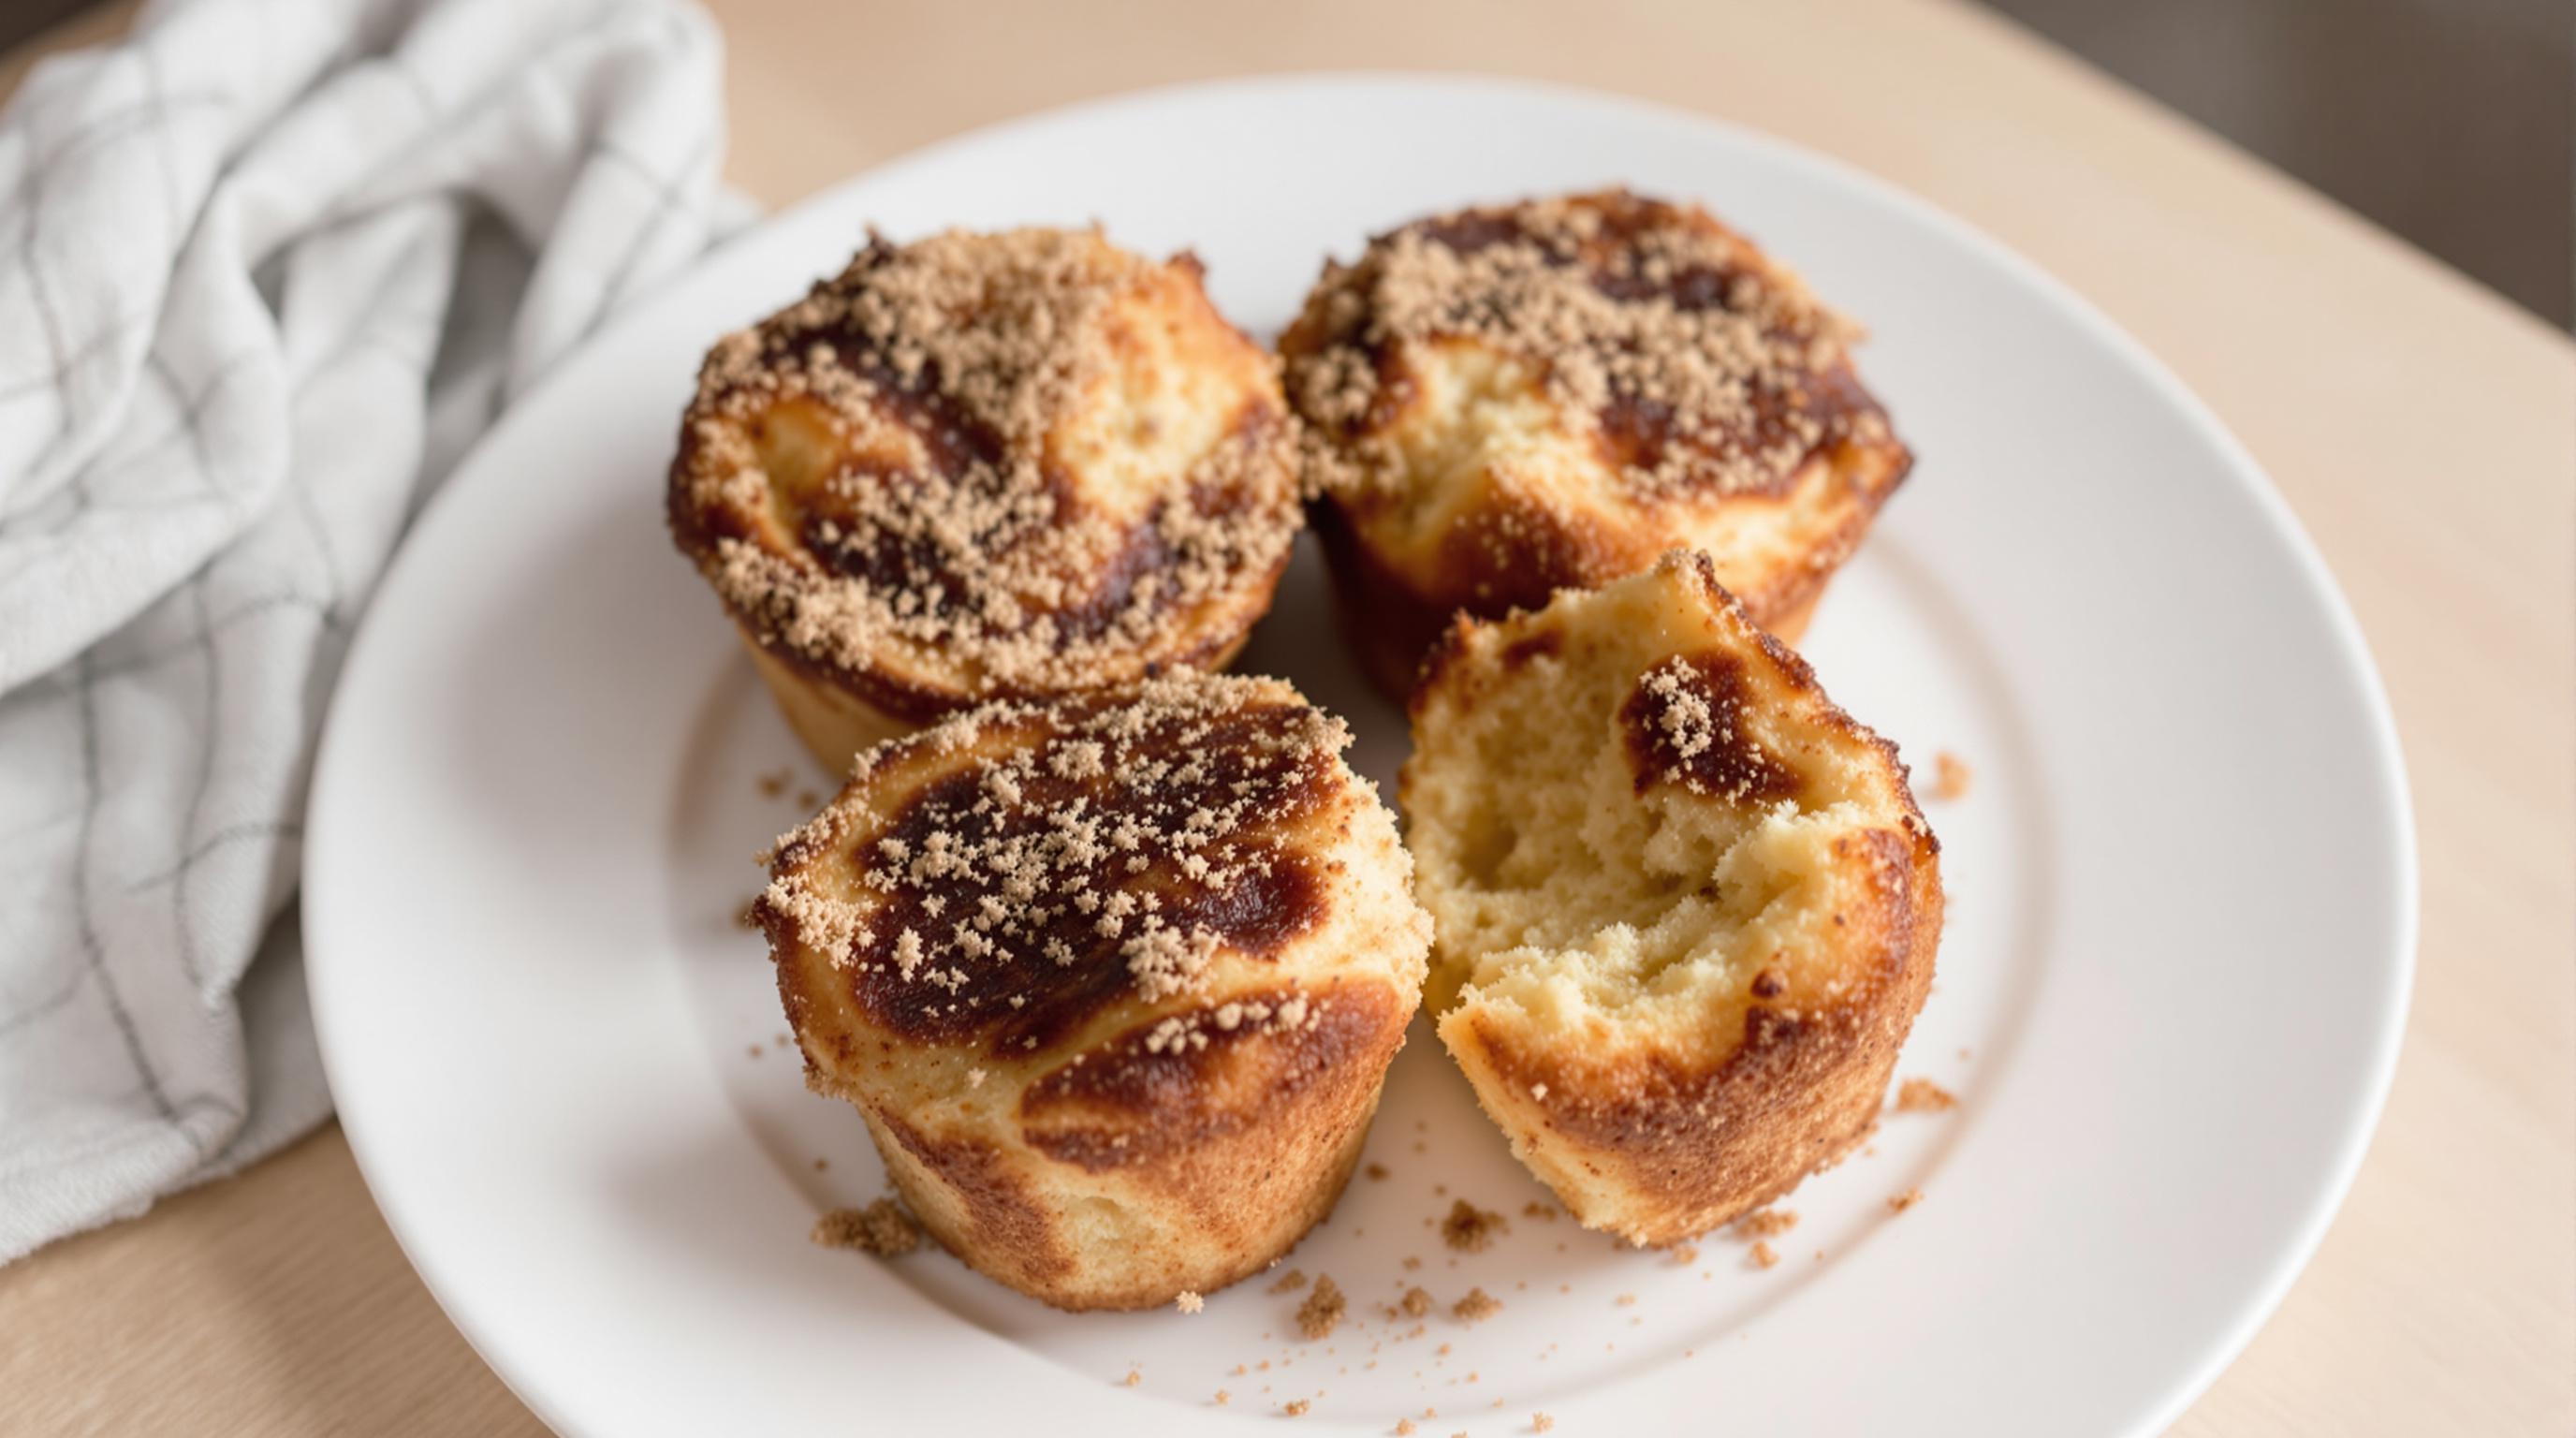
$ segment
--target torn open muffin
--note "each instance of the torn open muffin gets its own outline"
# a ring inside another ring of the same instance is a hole
[[[1647,1245],[1687,1239],[1765,1203],[1844,1154],[1870,1130],[1899,1048],[1931,982],[1943,907],[1937,849],[1893,748],[1831,703],[1804,662],[1753,625],[1698,553],[1674,551],[1642,574],[1493,623],[1461,619],[1431,658],[1412,707],[1415,750],[1401,779],[1419,897],[1437,925],[1428,998],[1442,1038],[1520,1158],[1583,1223]]]

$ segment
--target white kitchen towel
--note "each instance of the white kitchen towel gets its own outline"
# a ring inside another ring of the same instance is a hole
[[[183,0],[147,8],[126,43],[48,60],[0,114],[0,1262],[256,1159],[328,1114],[291,913],[308,759],[351,628],[410,518],[474,435],[608,314],[699,254],[734,208],[717,191],[723,140],[719,38],[687,0]]]

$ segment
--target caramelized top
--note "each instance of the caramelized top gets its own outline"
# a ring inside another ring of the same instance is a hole
[[[1042,705],[993,704],[868,754],[848,791],[784,845],[758,912],[776,947],[798,942],[831,955],[862,1011],[911,1039],[984,1045],[997,1054],[1050,1044],[1111,1003],[1133,996],[1149,1004],[1197,990],[1219,951],[1268,959],[1323,919],[1327,877],[1297,844],[1297,826],[1331,805],[1349,782],[1337,758],[1349,732],[1277,681],[1189,676]],[[1273,1019],[1266,1005],[1261,1011],[1211,1015],[1221,1029]]]
[[[1433,216],[1374,239],[1356,264],[1331,266],[1282,343],[1293,403],[1329,442],[1325,482],[1343,494],[1398,480],[1371,442],[1396,424],[1444,350],[1462,341],[1516,360],[1589,435],[1592,447],[1631,502],[1647,503],[1694,494],[1783,493],[1810,456],[1856,434],[1884,437],[1885,418],[1851,374],[1845,349],[1853,330],[1750,244],[1705,212],[1614,191]]]
[[[1292,429],[1267,358],[1208,305],[1193,258],[1155,264],[1088,233],[1035,229],[989,235],[950,232],[901,247],[874,236],[840,276],[710,352],[685,423],[669,503],[675,533],[753,635],[787,658],[871,689],[869,697],[918,719],[955,707],[956,697],[1025,696],[1139,677],[1153,664],[1206,662],[1242,627],[1205,621],[1249,593],[1257,614],[1298,527]]]
[[[1745,660],[1735,653],[1714,649],[1668,657],[1642,673],[1618,712],[1639,793],[1658,783],[1677,783],[1693,792],[1721,797],[1737,803],[1765,805],[1798,798],[1805,787],[1800,773],[1763,745],[1744,717],[1749,692]]]

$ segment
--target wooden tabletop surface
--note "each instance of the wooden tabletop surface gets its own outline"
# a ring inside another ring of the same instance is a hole
[[[775,206],[938,137],[1074,99],[1178,80],[1296,68],[1419,68],[1530,75],[1631,93],[1734,120],[1860,165],[1966,218],[2071,283],[2169,363],[2253,449],[2321,547],[2357,610],[2392,695],[2411,773],[2423,858],[2422,960],[2401,1066],[2367,1165],[2317,1257],[2268,1326],[2175,1430],[2190,1435],[2576,1432],[2576,691],[2576,344],[2402,243],[1985,12],[1935,0],[1732,6],[1680,0],[1314,0],[1261,7],[1150,0],[1079,6],[712,0],[729,39],[734,183]],[[460,1339],[403,1260],[333,1127],[253,1170],[0,1271],[0,1427],[12,1431],[509,1434],[543,1431]],[[114,34],[123,14],[91,14],[0,64],[2,90],[34,51]]]

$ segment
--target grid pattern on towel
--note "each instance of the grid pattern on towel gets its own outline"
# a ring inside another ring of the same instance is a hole
[[[0,115],[0,1262],[260,1156],[327,1114],[292,913],[309,756],[351,628],[412,514],[490,418],[616,309],[698,254],[741,209],[717,190],[723,143],[718,41],[705,16],[683,0],[183,0],[148,10],[126,43],[47,61]]]

